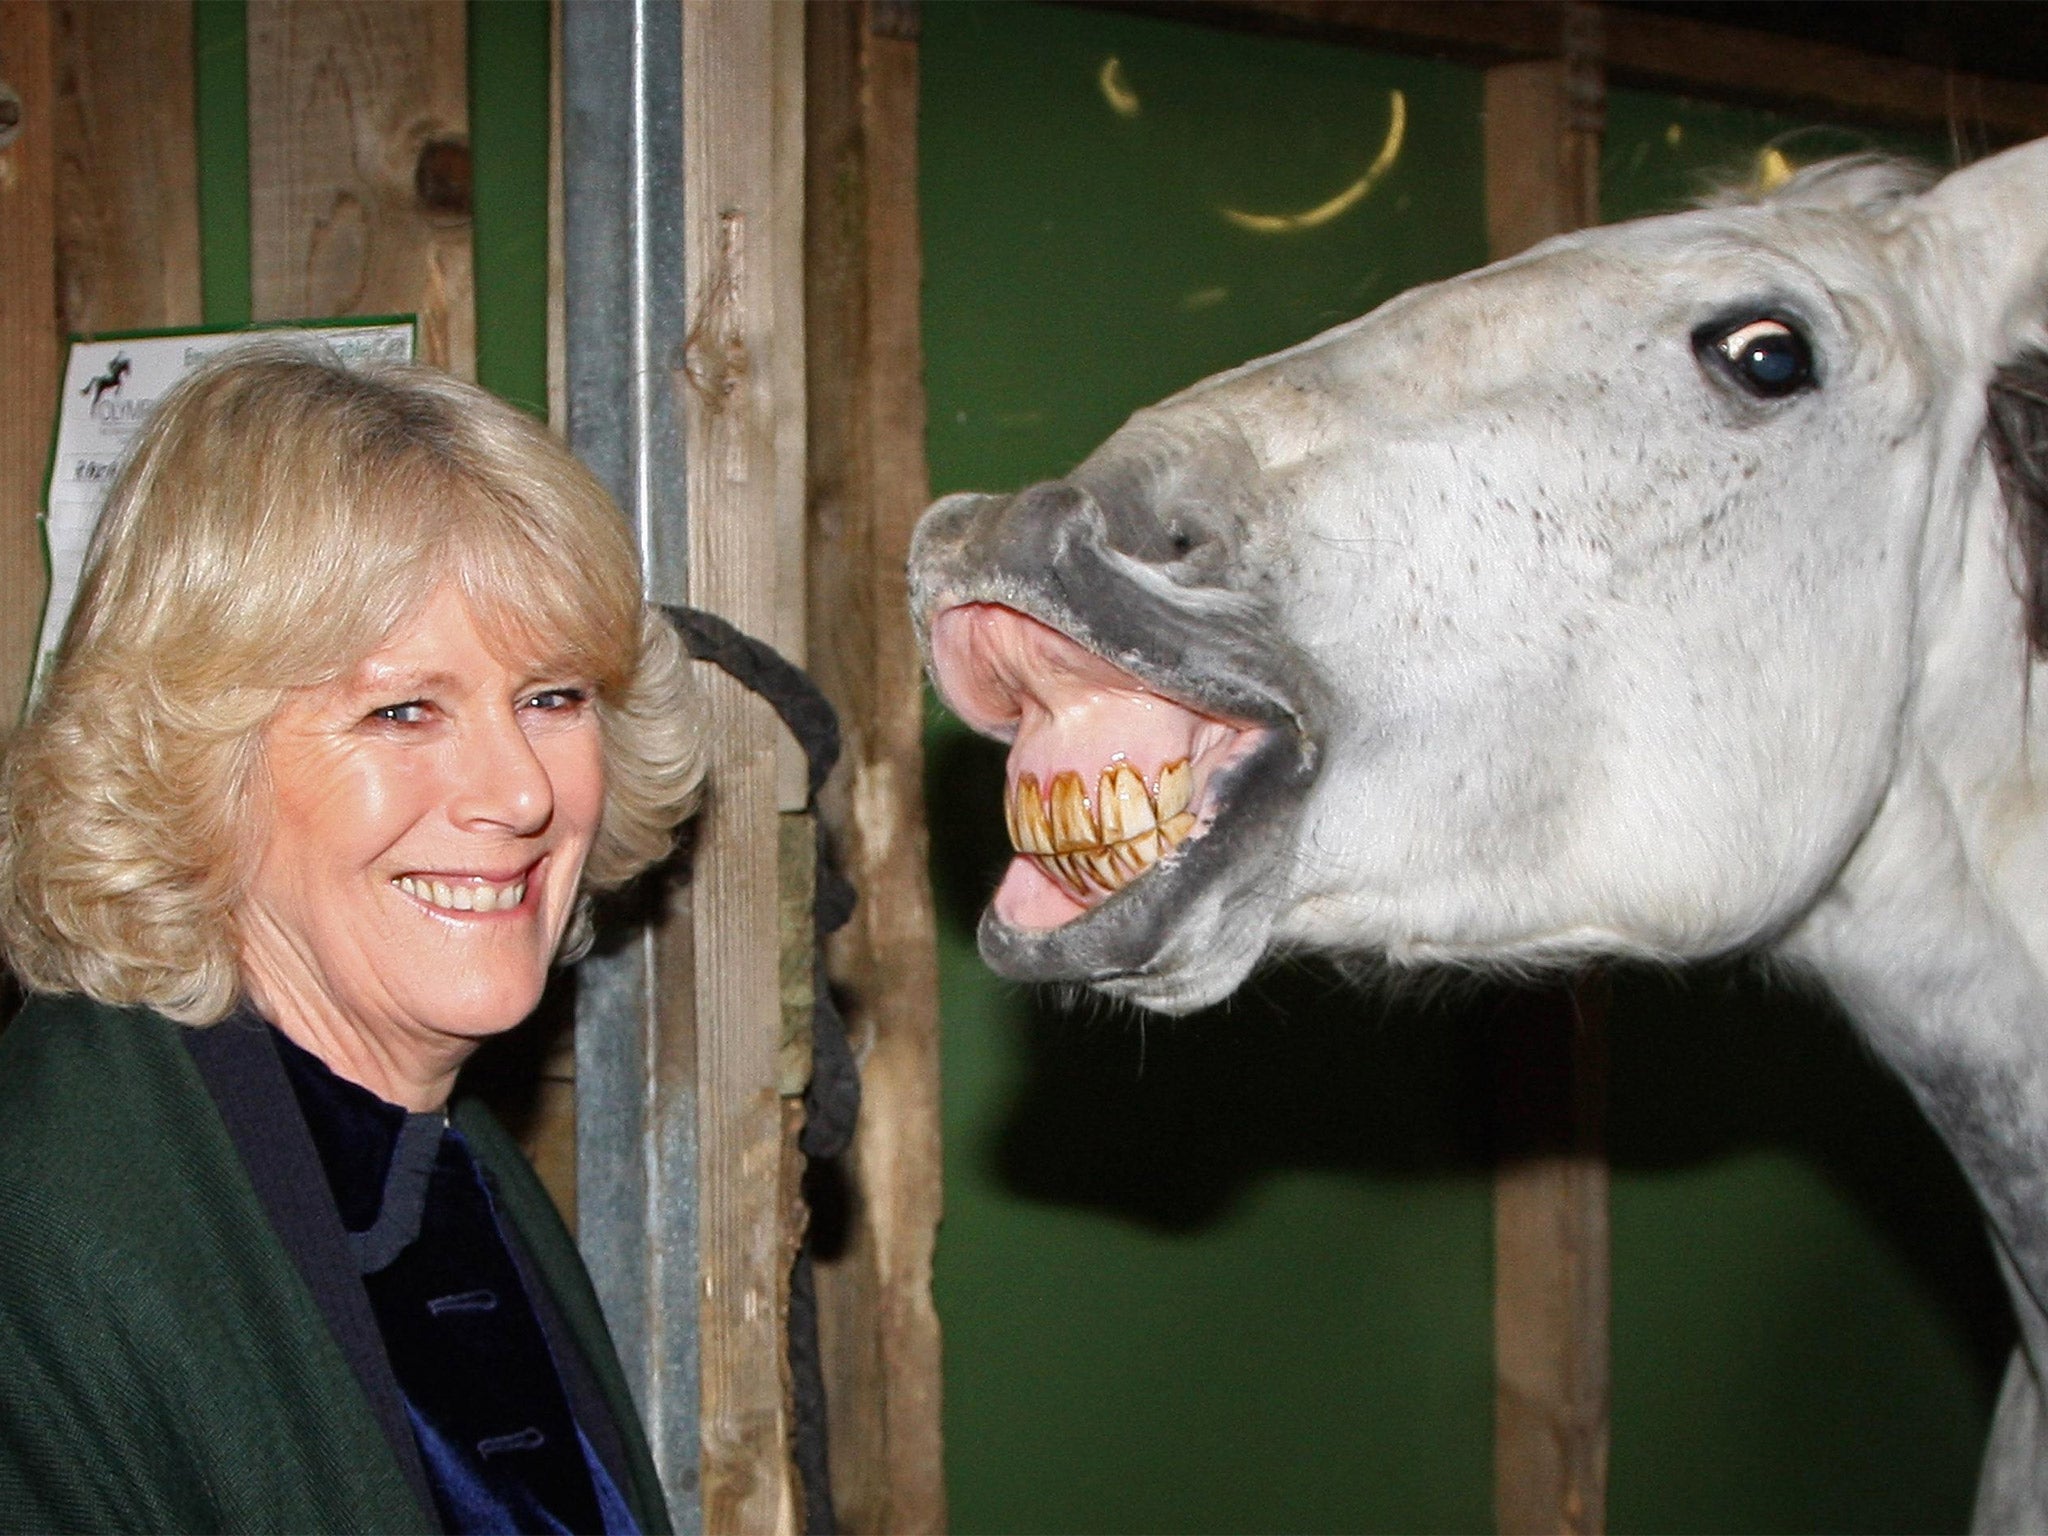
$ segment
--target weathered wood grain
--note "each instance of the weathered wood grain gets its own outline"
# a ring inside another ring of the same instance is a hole
[[[54,16],[47,0],[0,0],[0,102],[7,103],[0,136],[8,131],[7,117],[15,117],[12,140],[0,149],[0,377],[5,377],[5,408],[0,410],[0,736],[13,729],[25,698],[46,587],[46,572],[37,520],[60,378],[60,325],[56,287],[54,182],[58,123],[54,74]]]
[[[940,1417],[940,1333],[931,1298],[932,1247],[941,1209],[937,968],[922,789],[921,670],[907,615],[904,567],[911,530],[928,497],[919,317],[921,266],[917,194],[918,50],[909,7],[861,4],[812,8],[809,44],[808,272],[811,670],[839,712],[846,750],[822,809],[860,900],[852,921],[830,944],[830,972],[862,1062],[863,1102],[858,1134],[846,1162],[848,1227],[841,1251],[818,1267],[836,1511],[850,1532],[924,1533],[946,1529]]]
[[[253,305],[258,320],[416,312],[420,317],[422,357],[465,377],[475,377],[475,331],[466,74],[466,14],[460,0],[250,0],[248,22]]]
[[[800,1520],[789,1452],[790,1415],[784,1369],[790,1234],[782,1194],[794,1151],[777,1084],[781,1024],[778,929],[779,764],[785,733],[766,704],[721,674],[702,669],[710,728],[709,794],[700,818],[692,878],[697,1016],[704,1526],[709,1531],[792,1532]],[[802,112],[801,7],[687,0],[684,8],[685,232],[689,330],[683,362],[688,451],[690,600],[756,636],[779,636],[802,593],[784,590],[791,482],[787,463],[803,464],[802,292],[784,274],[801,270],[802,200],[784,197],[791,140],[783,115]]]
[[[190,0],[64,0],[53,7],[57,94],[56,267],[62,325],[76,334],[196,324],[201,320],[200,255]]]

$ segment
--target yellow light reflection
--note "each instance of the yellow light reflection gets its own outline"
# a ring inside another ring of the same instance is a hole
[[[1776,190],[1793,176],[1795,168],[1784,153],[1776,147],[1767,147],[1758,154],[1755,171],[1755,181],[1759,191],[1766,193]]]
[[[1233,225],[1257,233],[1278,235],[1296,233],[1320,227],[1342,215],[1368,195],[1398,159],[1405,136],[1406,105],[1404,93],[1397,89],[1389,92],[1390,110],[1387,134],[1378,155],[1360,178],[1326,201],[1301,213],[1287,215],[1257,214],[1226,207],[1218,211]]]
[[[1106,102],[1117,115],[1127,119],[1136,117],[1141,112],[1141,101],[1125,77],[1119,57],[1110,55],[1103,63],[1098,73],[1098,85]]]

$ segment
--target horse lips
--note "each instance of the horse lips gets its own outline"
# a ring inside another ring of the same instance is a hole
[[[1167,859],[1184,842],[1205,830],[1215,811],[1205,792],[1212,775],[1260,736],[1260,730],[1217,719],[1173,700],[1049,626],[1002,605],[975,602],[946,609],[933,621],[930,639],[934,675],[947,704],[978,732],[1011,741],[1004,808],[1011,844],[1017,851],[993,900],[996,916],[1018,927],[1048,929],[1072,920]]]

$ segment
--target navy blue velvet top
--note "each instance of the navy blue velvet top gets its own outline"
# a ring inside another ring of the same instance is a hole
[[[573,1415],[546,1340],[502,1231],[488,1182],[459,1131],[438,1114],[413,1114],[332,1073],[321,1061],[273,1031],[278,1051],[325,1170],[410,1419],[443,1524],[449,1532],[636,1533],[638,1527]]]

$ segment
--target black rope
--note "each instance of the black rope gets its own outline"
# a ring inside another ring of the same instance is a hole
[[[850,919],[856,894],[839,869],[821,821],[817,825],[812,912],[817,945],[813,960],[812,1073],[804,1095],[805,1118],[798,1145],[813,1163],[838,1159],[851,1144],[860,1105],[860,1081],[845,1027],[829,989],[822,940]],[[677,605],[663,605],[692,657],[714,664],[769,703],[804,750],[808,772],[807,809],[812,808],[841,751],[836,713],[808,675],[760,640],[746,634],[715,614]],[[808,1225],[791,1273],[787,1348],[793,1396],[792,1454],[803,1490],[806,1536],[830,1536],[837,1530],[829,1477],[827,1409],[818,1332],[813,1263],[816,1227]]]

